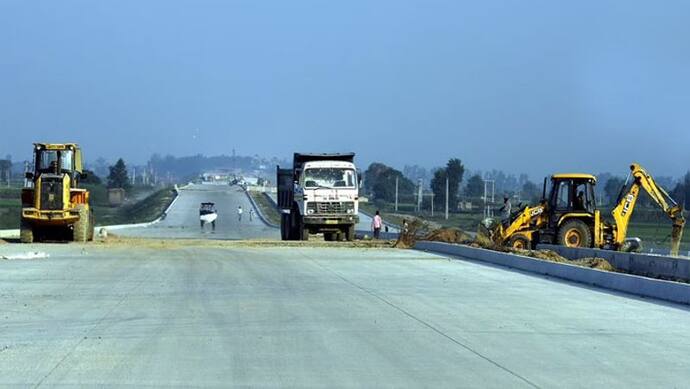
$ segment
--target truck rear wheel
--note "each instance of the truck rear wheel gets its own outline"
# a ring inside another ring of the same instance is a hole
[[[281,214],[281,221],[280,226],[281,236],[281,240],[286,241],[290,239],[290,234],[289,236],[290,228],[290,216],[285,214]]]
[[[355,225],[350,225],[346,227],[346,240],[349,241],[354,241],[355,239]]]
[[[88,231],[94,227],[91,226],[90,219],[89,210],[82,204],[77,206],[79,218],[73,225],[73,241],[78,242],[87,242],[89,238],[93,233]]]
[[[34,233],[32,225],[27,222],[23,221],[21,222],[20,233],[20,242],[23,243],[33,243],[34,241]]]
[[[568,247],[592,247],[592,236],[589,227],[581,220],[573,219],[575,220],[570,220],[564,223],[559,230],[558,237],[558,244]]]

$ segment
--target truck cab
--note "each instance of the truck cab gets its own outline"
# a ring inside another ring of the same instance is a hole
[[[354,162],[354,153],[342,154],[307,154],[295,153],[292,169],[278,169],[278,202],[282,213],[281,224],[281,236],[283,240],[307,240],[310,233],[323,233],[326,240],[354,240],[355,225],[359,221],[358,210],[359,177]]]

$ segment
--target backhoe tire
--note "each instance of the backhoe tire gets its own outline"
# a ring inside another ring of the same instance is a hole
[[[509,248],[524,250],[528,250],[532,248],[531,242],[526,236],[522,235],[514,235],[509,239],[508,244]]]
[[[33,243],[34,241],[34,231],[33,226],[29,223],[23,221],[21,222],[20,231],[20,242],[23,243]]]
[[[324,241],[334,241],[334,237],[335,233],[329,232],[325,232],[323,233],[324,239]]]
[[[568,247],[579,248],[583,247],[587,248],[592,247],[592,233],[586,223],[580,220],[574,219],[566,222],[560,227],[557,240],[559,245]]]
[[[91,226],[90,219],[89,210],[85,206],[80,204],[77,207],[79,218],[73,225],[73,242],[88,242],[89,236],[93,234],[88,232],[94,227]]]

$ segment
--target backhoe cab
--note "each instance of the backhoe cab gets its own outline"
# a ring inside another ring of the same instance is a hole
[[[483,223],[486,233],[495,243],[521,249],[534,248],[537,243],[557,244],[569,247],[590,247],[626,251],[634,251],[640,248],[639,239],[628,239],[626,235],[630,220],[641,189],[645,190],[651,198],[671,220],[673,225],[671,245],[671,255],[677,255],[685,221],[682,210],[663,188],[657,185],[651,176],[639,164],[632,164],[630,173],[621,191],[612,214],[614,223],[608,223],[602,219],[600,210],[596,206],[594,191],[597,177],[587,174],[556,174],[552,176],[550,190],[547,195],[547,181],[544,182],[543,200],[537,205],[521,207],[518,211],[512,214],[510,220],[498,223],[488,220]]]
[[[30,183],[29,187],[22,189],[22,205],[20,239],[22,243],[30,243],[44,239],[59,240],[71,240],[81,242],[93,240],[94,220],[92,210],[89,203],[89,192],[85,189],[79,187],[79,181],[85,177],[82,167],[82,156],[80,147],[75,144],[56,144],[34,143],[34,171],[26,173],[26,178]]]
[[[520,207],[518,211],[512,214],[510,220],[500,224],[493,224],[488,219],[484,225],[490,229],[490,235],[496,243],[508,245],[514,248],[525,249],[532,248],[538,243],[544,243],[557,244],[574,247],[591,247],[593,238],[592,233],[595,222],[599,217],[595,202],[594,187],[596,180],[594,176],[586,174],[556,174],[551,177],[550,184],[550,189],[547,194],[547,182],[545,178],[542,200],[538,205]]]

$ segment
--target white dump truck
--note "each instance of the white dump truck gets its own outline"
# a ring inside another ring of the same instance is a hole
[[[355,240],[355,226],[358,221],[358,198],[360,178],[354,163],[355,153],[315,154],[294,153],[292,169],[282,169],[278,165],[277,170],[278,205],[281,212],[281,239],[286,240],[308,240],[310,234],[323,233],[326,241]]]

